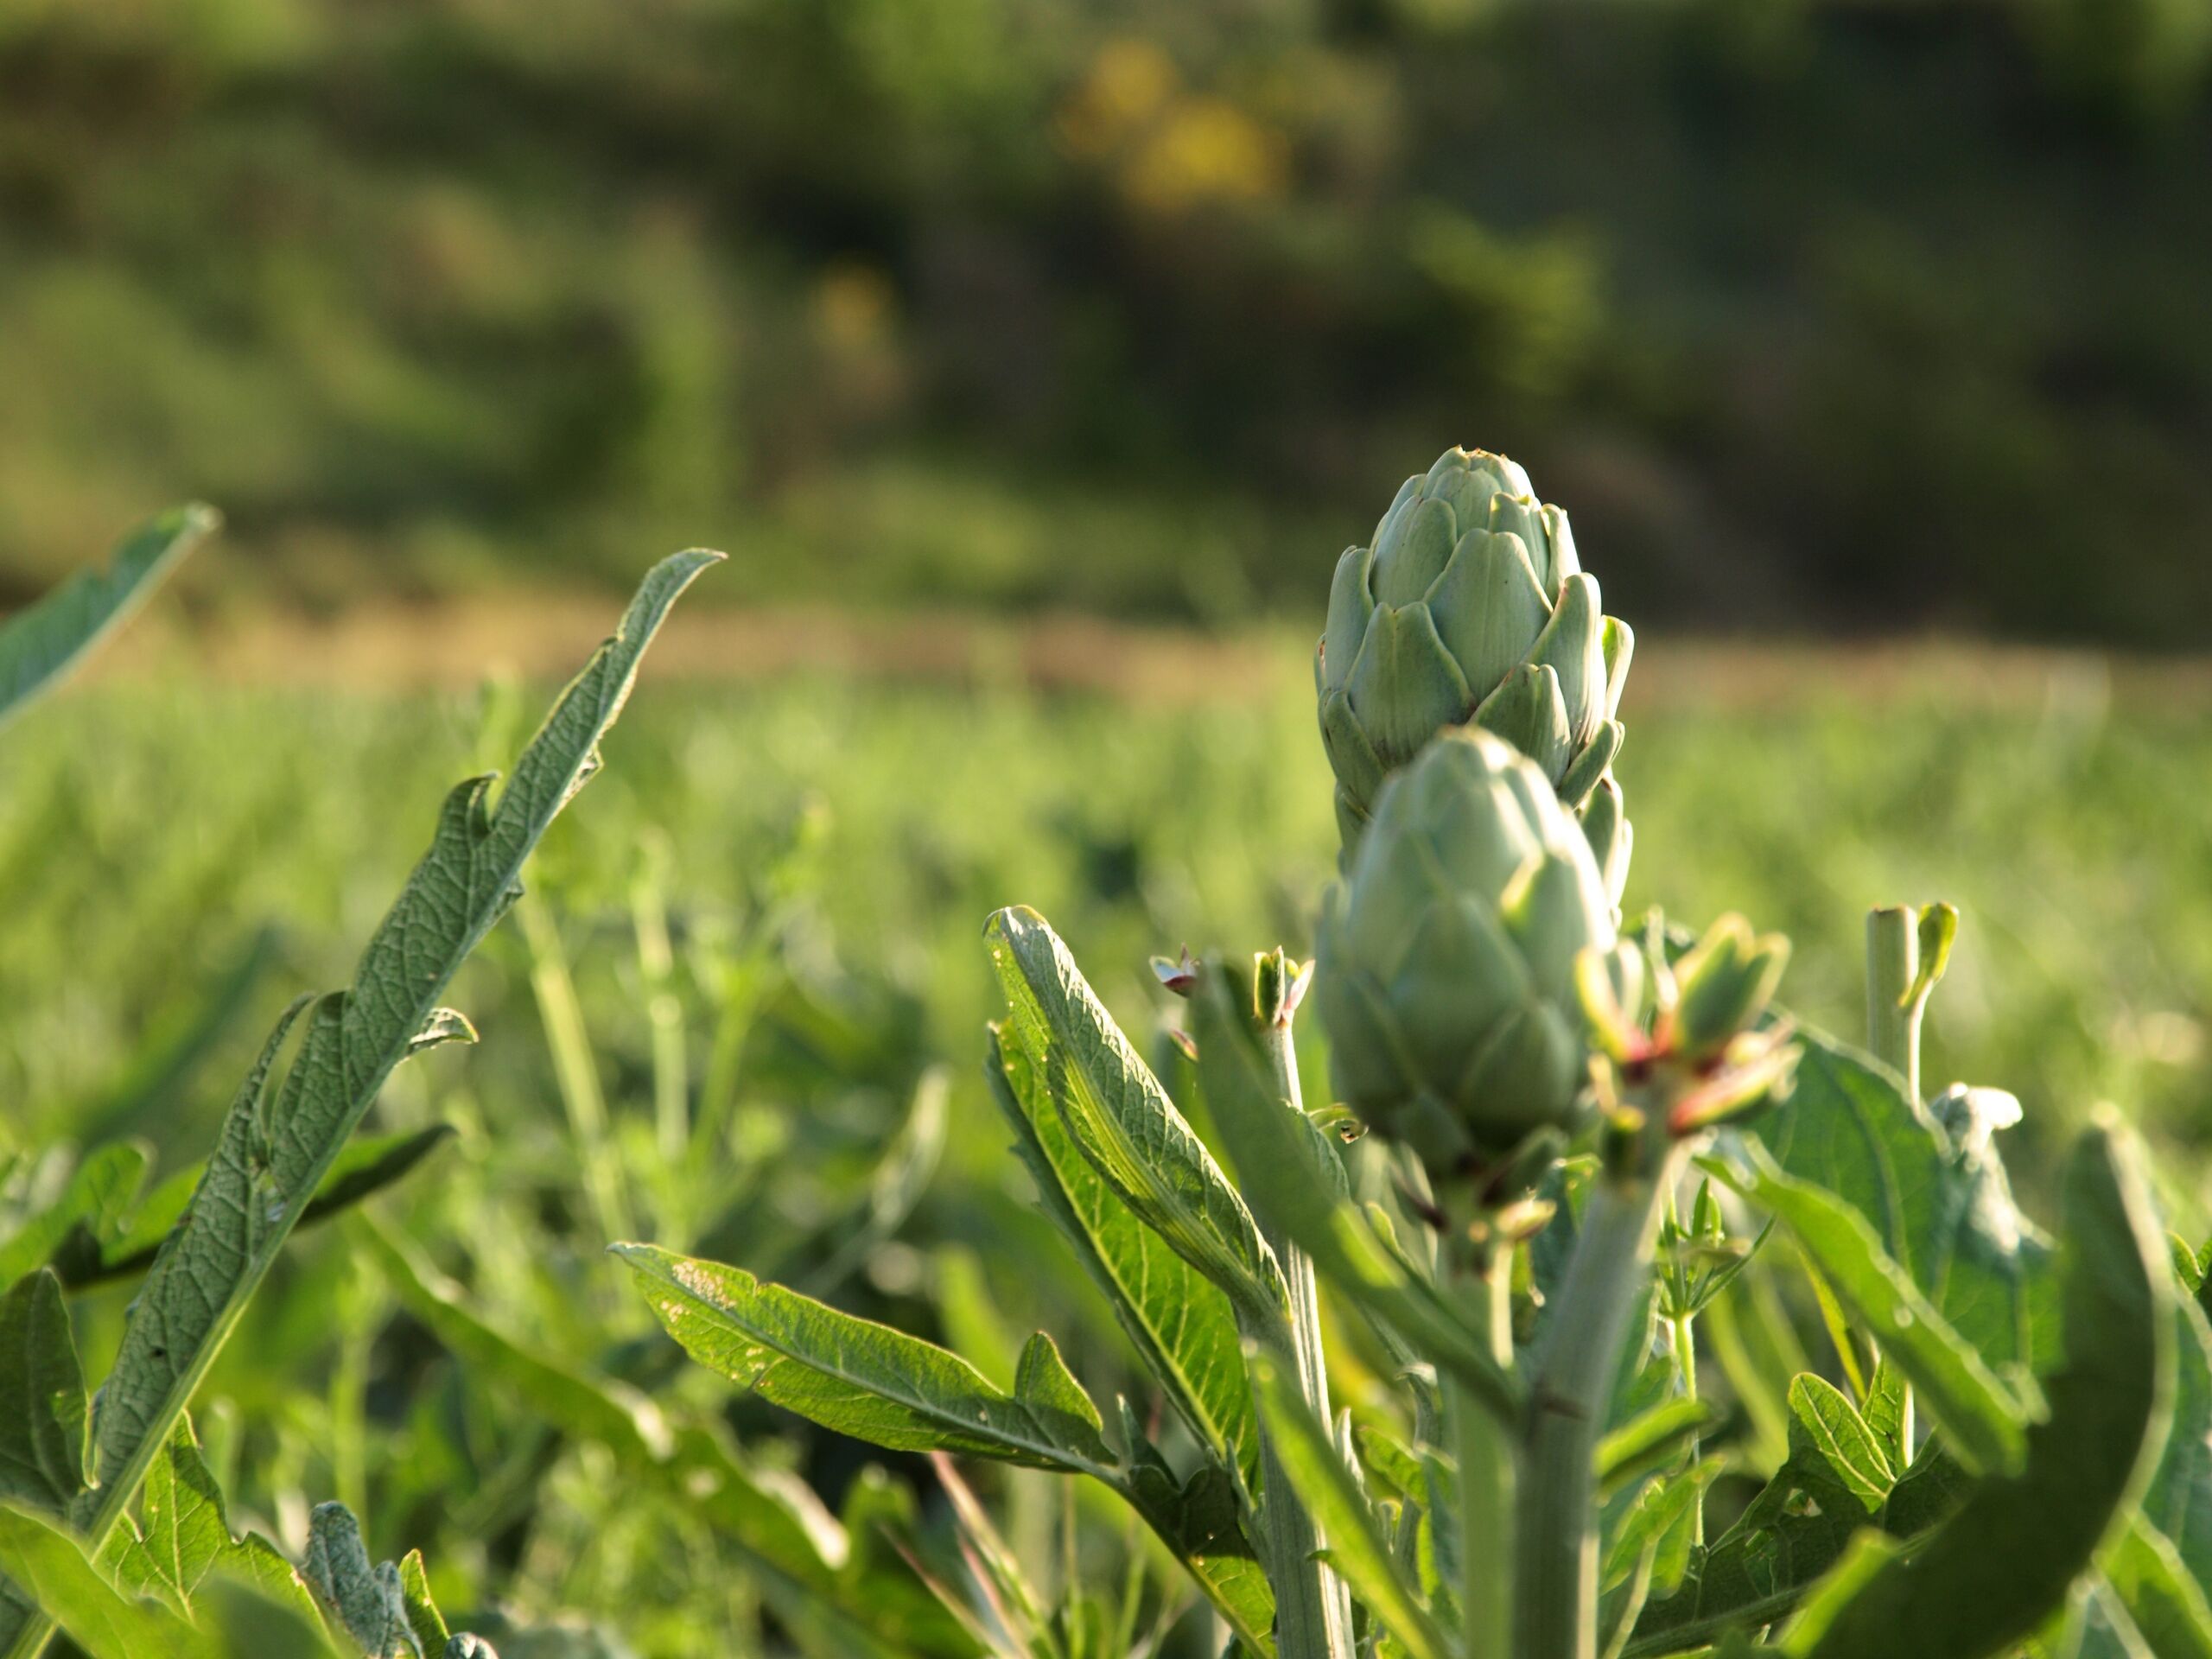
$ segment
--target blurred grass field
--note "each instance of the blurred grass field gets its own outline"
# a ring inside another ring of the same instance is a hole
[[[997,905],[1029,902],[1052,918],[1133,1030],[1160,1024],[1145,958],[1178,946],[1303,944],[1334,850],[1328,791],[1300,652],[1286,638],[1201,655],[1138,633],[969,645],[926,673],[699,678],[718,646],[678,632],[610,747],[608,768],[547,842],[534,881],[561,921],[615,1114],[649,1112],[640,1080],[649,1033],[631,920],[641,871],[665,887],[678,945],[678,993],[702,1018],[715,997],[687,944],[768,931],[792,982],[877,1001],[878,1040],[954,1067],[956,1109],[981,1117],[980,1025],[996,1010],[977,930]],[[1656,904],[1690,924],[1735,907],[1797,941],[1786,995],[1807,1019],[1856,1035],[1860,916],[1871,903],[1948,898],[1967,912],[1959,957],[1932,1014],[1929,1075],[2011,1087],[2027,1105],[2011,1155],[2031,1190],[2067,1128],[2109,1099],[2177,1149],[2212,1144],[2212,826],[2200,785],[2212,766],[2212,702],[2190,671],[2112,671],[2096,659],[1911,650],[1765,656],[1683,645],[1647,651],[1632,681],[1622,776],[1638,835],[1629,912]],[[498,731],[508,696],[432,685],[404,692],[188,681],[160,670],[111,675],[48,708],[0,751],[0,900],[10,919],[0,985],[11,1013],[0,1084],[20,1135],[76,1135],[167,1033],[184,1033],[263,927],[280,929],[240,1020],[137,1131],[184,1147],[202,1140],[260,1028],[295,988],[335,982],[419,849],[443,788],[519,740]],[[510,927],[455,995],[486,1032],[482,1048],[395,1085],[552,1101],[543,1038]],[[2193,1157],[2164,1168],[2185,1215],[2202,1216],[2211,1194]]]

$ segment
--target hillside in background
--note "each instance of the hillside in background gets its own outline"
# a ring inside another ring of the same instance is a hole
[[[2173,647],[2212,644],[2211,111],[2203,73],[2212,11],[2199,0],[2070,0],[1821,5],[1773,0],[1538,8],[1457,0],[1201,0],[1111,6],[1036,0],[20,0],[0,16],[0,607],[94,555],[142,511],[191,494],[226,508],[232,554],[194,576],[203,604],[242,583],[306,606],[480,591],[524,577],[626,582],[651,551],[702,541],[738,554],[718,598],[881,607],[1064,607],[1211,623],[1257,608],[1303,614],[1402,476],[1452,439],[1509,449],[1569,509],[1616,609],[1664,626],[1856,630],[1933,626]]]

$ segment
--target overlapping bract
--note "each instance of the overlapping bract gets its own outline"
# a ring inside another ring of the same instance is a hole
[[[1628,858],[1628,827],[1608,769],[1623,736],[1615,715],[1632,651],[1631,630],[1602,613],[1597,580],[1580,569],[1565,512],[1538,502],[1526,472],[1505,457],[1454,448],[1402,487],[1368,547],[1348,549],[1338,565],[1316,669],[1322,736],[1338,780],[1336,802],[1347,863],[1370,819],[1385,779],[1411,761],[1442,728],[1472,724],[1497,733],[1535,762],[1569,810],[1580,815],[1616,900]]]
[[[1346,1102],[1377,1130],[1411,1143],[1433,1170],[1447,1171],[1510,1151],[1536,1129],[1574,1124],[1586,1075],[1574,963],[1585,949],[1610,950],[1616,941],[1610,899],[1587,841],[1535,764],[1484,729],[1458,728],[1435,737],[1412,766],[1386,783],[1344,881],[1332,890],[1321,917],[1314,997],[1330,1038],[1335,1085]]]

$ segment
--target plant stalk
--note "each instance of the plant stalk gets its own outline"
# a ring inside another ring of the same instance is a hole
[[[1686,1400],[1695,1405],[1700,1397],[1694,1329],[1695,1313],[1684,1307],[1670,1319],[1673,1349]],[[1707,1541],[1704,1495],[1701,1490],[1694,1497],[1692,1510],[1693,1544],[1701,1548]],[[1666,1195],[1666,1212],[1678,1236],[1681,1230],[1671,1182]],[[1686,1450],[1693,1465],[1700,1456],[1700,1437],[1693,1432]],[[1684,1275],[1678,1268],[1675,1274],[1674,1294],[1679,1299],[1685,1294]]]
[[[1910,906],[1883,906],[1870,911],[1866,925],[1867,1046],[1870,1052],[1903,1076],[1910,1100],[1921,1103],[1921,1025],[1926,1001],[1910,998],[1920,969],[1917,916]],[[1904,1388],[1900,1403],[1901,1441],[1906,1459],[1910,1458],[1916,1437],[1914,1398],[1910,1385]]]
[[[1916,915],[1910,906],[1884,906],[1869,912],[1866,927],[1867,1043],[1869,1052],[1897,1071],[1904,1078],[1910,1097],[1916,1103],[1922,1098],[1920,1082],[1920,1009],[1906,1002],[1919,972]]]
[[[1602,1173],[1586,1208],[1554,1325],[1539,1354],[1529,1404],[1519,1500],[1514,1659],[1595,1659],[1599,1643],[1595,1457],[1627,1328],[1646,1281],[1663,1198],[1671,1186],[1680,1154],[1673,1150],[1631,1160],[1634,1167]]]
[[[1355,1649],[1349,1588],[1314,1555],[1326,1545],[1320,1529],[1295,1494],[1263,1423],[1262,1429],[1261,1547],[1277,1599],[1276,1642],[1280,1659],[1353,1659]],[[1320,1327],[1318,1286],[1311,1259],[1287,1237],[1262,1230],[1281,1267],[1290,1293],[1287,1322],[1269,1332],[1251,1332],[1295,1381],[1306,1405],[1323,1426],[1333,1425]],[[1303,1111],[1294,1041],[1287,1018],[1262,1023],[1260,1038],[1287,1110]]]
[[[1465,1659],[1514,1659],[1513,1639],[1516,1510],[1519,1473],[1513,1426],[1446,1374],[1448,1421],[1459,1471],[1461,1597]],[[1478,1281],[1492,1357],[1503,1368],[1513,1363],[1510,1296],[1514,1252],[1507,1247],[1493,1249]]]

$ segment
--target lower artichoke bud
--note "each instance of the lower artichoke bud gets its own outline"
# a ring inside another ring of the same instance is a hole
[[[1575,988],[1576,959],[1586,950],[1610,950],[1616,942],[1611,901],[1588,840],[1539,769],[1505,741],[1479,728],[1446,731],[1383,788],[1343,882],[1331,891],[1321,920],[1313,996],[1330,1039],[1333,1077],[1340,1096],[1378,1132],[1410,1143],[1434,1173],[1448,1173],[1503,1155],[1538,1130],[1573,1128],[1583,1115],[1586,1062]]]
[[[1441,728],[1472,724],[1496,733],[1534,760],[1570,810],[1581,810],[1605,779],[1623,736],[1616,715],[1634,643],[1627,625],[1603,614],[1597,581],[1580,569],[1565,512],[1538,502],[1526,472],[1503,456],[1453,448],[1402,488],[1367,546],[1350,549],[1339,561],[1315,669],[1322,736],[1338,781],[1337,804],[1347,861],[1365,830],[1385,779],[1410,762]]]

